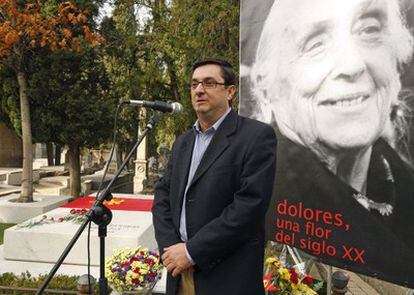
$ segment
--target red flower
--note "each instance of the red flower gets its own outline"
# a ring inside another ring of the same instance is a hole
[[[87,211],[84,207],[81,211],[81,214],[85,214]]]
[[[138,284],[139,283],[139,279],[138,278],[134,278],[131,280],[133,284]]]
[[[140,274],[140,269],[139,268],[135,268],[134,271],[134,273]]]
[[[298,279],[297,274],[295,270],[292,270],[291,273],[290,280],[295,284],[299,283],[298,282]]]
[[[311,276],[307,275],[303,280],[304,283],[309,286],[312,284],[313,280]]]
[[[135,262],[140,260],[136,257],[134,257],[130,259],[130,263]]]
[[[61,216],[58,220],[59,222],[63,222],[64,220],[63,216],[62,218]]]
[[[76,210],[75,209],[71,209],[70,212],[70,214],[75,214],[76,212]]]
[[[149,275],[151,278],[155,276],[155,274],[151,271],[150,270]]]
[[[120,267],[127,268],[125,267],[130,267],[130,263],[124,263],[120,265],[122,266]]]
[[[155,263],[149,258],[146,258],[145,260],[147,264],[152,265]]]
[[[275,292],[279,291],[279,289],[271,283],[269,282],[265,288],[265,291],[271,292]]]
[[[81,210],[80,209],[76,209],[76,213],[79,214],[81,213]]]

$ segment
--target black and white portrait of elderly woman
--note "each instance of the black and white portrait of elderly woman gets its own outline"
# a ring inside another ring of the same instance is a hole
[[[251,19],[254,7],[247,8],[247,1],[242,2],[242,91],[240,101],[241,112],[274,125],[278,133],[278,158],[274,195],[267,216],[268,238],[274,240],[283,231],[281,241],[316,256],[325,262],[407,286],[414,287],[414,172],[409,153],[409,119],[413,112],[402,94],[402,75],[413,57],[413,38],[408,27],[405,16],[413,1],[382,0],[277,0],[273,3],[266,1],[254,5],[266,5],[261,34],[251,37],[255,46],[245,47],[251,52],[243,51],[243,42],[249,43],[248,26],[258,23]],[[328,234],[316,236],[307,224],[308,220],[326,230]],[[299,223],[296,230],[283,227],[277,218]],[[325,218],[316,218],[316,212],[320,212],[318,216],[337,216],[336,222]],[[253,59],[249,67],[243,65],[244,57]],[[300,214],[305,208],[309,210],[308,219]],[[334,247],[327,250],[327,244]]]

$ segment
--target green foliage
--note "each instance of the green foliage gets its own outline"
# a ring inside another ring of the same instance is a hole
[[[21,273],[20,275],[16,275],[12,273],[3,273],[0,277],[0,286],[13,287],[35,288],[39,288],[43,283],[47,277],[47,275],[41,275],[38,277],[33,277],[30,273],[26,271],[25,273]],[[70,290],[77,291],[77,284],[78,276],[56,275],[51,281],[48,286],[47,289],[64,290]],[[23,294],[22,291],[17,291],[13,294]],[[31,291],[26,294],[33,294]]]
[[[3,244],[4,236],[4,231],[8,228],[13,226],[16,224],[10,224],[0,223],[0,244]]]
[[[17,134],[21,136],[20,110],[19,112],[20,106],[18,96],[19,95],[17,82],[15,77],[15,73],[9,68],[2,67],[4,68],[0,68],[0,81],[2,81],[2,84],[0,88],[0,121],[6,124],[10,128],[14,128]]]
[[[138,46],[139,40],[137,24],[135,20],[134,7],[133,1],[119,1],[116,5],[112,18],[104,18],[101,25],[101,31],[106,40],[106,45],[103,49],[104,55],[104,64],[112,86],[110,93],[118,102],[133,99],[139,99],[142,95],[141,86],[143,82],[141,79],[143,72],[138,62],[140,54]],[[137,137],[138,130],[139,114],[137,108],[131,107],[122,108],[119,118],[119,135],[117,145],[120,152],[125,153],[130,150]]]
[[[113,87],[114,96],[121,100],[126,99],[135,99],[177,101],[184,105],[185,113],[178,117],[165,116],[157,127],[154,135],[147,140],[150,144],[150,155],[155,154],[156,146],[165,145],[171,146],[177,136],[189,128],[195,122],[195,116],[191,104],[190,93],[186,85],[190,78],[192,64],[199,60],[210,57],[222,58],[228,60],[237,68],[239,57],[238,47],[239,39],[239,1],[228,0],[195,1],[183,0],[117,0],[115,4],[113,17],[104,19],[101,26],[101,30],[107,41],[105,49],[105,66],[109,74]],[[121,121],[123,133],[122,142],[130,140],[126,135],[132,130],[130,121],[133,114],[125,112]]]
[[[192,109],[189,89],[186,86],[190,78],[192,63],[211,56],[228,60],[237,68],[239,59],[239,1],[228,0],[193,1],[187,0],[116,0],[114,4],[113,16],[104,18],[99,28],[106,41],[105,45],[81,55],[61,52],[50,55],[43,53],[36,57],[29,57],[29,94],[31,101],[33,131],[36,141],[52,141],[60,143],[75,141],[82,146],[91,146],[105,142],[111,129],[115,103],[124,100],[134,99],[151,100],[178,101],[184,106],[185,112],[179,117],[165,116],[148,138],[150,155],[154,155],[160,145],[171,146],[177,136],[189,128],[194,122],[196,117]],[[0,93],[0,120],[7,121],[19,131],[20,121],[17,85],[15,78],[0,70],[0,79],[3,83]],[[140,116],[137,107],[127,107],[120,113],[120,135],[118,143],[119,150],[125,153],[136,139]],[[105,1],[101,0],[94,5],[88,0],[79,0],[75,2],[90,8],[96,16],[96,8]],[[146,121],[150,112],[142,116],[142,122]]]
[[[99,57],[95,51],[91,49],[81,54],[63,52],[41,60],[38,66],[39,71],[35,71],[30,81],[30,95],[33,99],[33,121],[39,132],[34,132],[34,137],[42,141],[51,141],[63,144],[73,143],[85,147],[96,146],[110,138],[111,125],[114,111],[114,101],[109,95],[109,83],[104,69],[99,61]],[[49,65],[46,72],[39,69],[45,69],[46,63]],[[50,79],[44,79],[47,74]]]
[[[177,88],[181,98],[181,102],[185,108],[185,112],[183,116],[177,119],[171,117],[166,120],[157,135],[158,143],[167,142],[171,145],[176,135],[180,134],[191,126],[195,119],[191,104],[190,94],[186,85],[190,79],[192,65],[197,61],[212,57],[226,59],[237,68],[239,57],[238,53],[239,33],[239,1],[227,0],[198,1],[180,0],[172,0],[171,5],[153,9],[153,24],[155,34],[152,39],[155,47],[161,51],[170,71],[169,83],[172,83],[171,71],[175,71]]]
[[[72,52],[58,52],[50,54],[41,50],[31,57],[31,61],[27,67],[28,79],[28,94],[30,98],[31,117],[33,137],[35,142],[53,142],[61,144],[75,143],[84,147],[93,147],[105,142],[110,136],[111,128],[107,128],[112,124],[115,102],[109,95],[109,81],[106,76],[105,70],[99,60],[96,50],[90,49],[80,54]],[[4,116],[9,120],[20,135],[20,109],[18,97],[18,86],[13,73],[5,68],[0,74],[3,83],[3,87],[0,92],[0,100]]]

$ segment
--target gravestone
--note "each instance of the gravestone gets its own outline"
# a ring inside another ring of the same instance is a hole
[[[46,218],[40,215],[16,226],[9,228],[5,231],[4,242],[4,258],[8,260],[31,261],[49,263],[55,262],[61,254],[81,224],[64,220],[73,214],[70,213],[73,208],[58,208],[44,214]],[[115,248],[135,247],[139,245],[151,249],[157,248],[154,236],[154,232],[151,212],[118,210],[112,210],[113,216],[112,222],[108,227],[105,252],[106,256],[111,256]],[[64,264],[87,264],[87,254],[86,249],[87,231],[85,230],[70,253],[65,260]],[[91,265],[99,265],[99,246],[98,227],[92,223],[91,232]],[[52,217],[54,221],[49,221]]]

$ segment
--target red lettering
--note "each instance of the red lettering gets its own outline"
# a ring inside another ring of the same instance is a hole
[[[282,215],[286,215],[287,201],[287,200],[286,198],[283,202],[278,204],[277,207],[277,212]]]
[[[355,251],[357,255],[354,259],[354,262],[358,260],[362,263],[365,264],[365,261],[362,257],[362,256],[365,252],[365,250],[363,250],[359,251],[359,250],[354,248],[354,252]]]
[[[342,257],[342,259],[348,258],[349,260],[353,261],[353,259],[351,255],[351,250],[352,252],[353,248],[347,249],[347,247],[346,246],[342,246],[342,247],[345,252],[345,253]]]
[[[288,214],[292,217],[296,217],[296,216],[298,212],[298,210],[295,205],[290,205],[288,208]]]
[[[352,247],[348,249],[346,246],[342,246],[342,247],[345,252],[346,253],[342,256],[342,260],[346,258],[354,262],[359,262],[363,264],[365,264],[365,260],[362,257],[365,252],[365,250],[361,249],[361,250]],[[353,251],[357,255],[354,257],[351,255]]]
[[[328,211],[327,211],[323,213],[323,219],[324,223],[328,224],[329,225],[333,224],[332,223],[332,213]]]
[[[335,219],[334,225],[338,227],[342,227],[344,224],[343,220],[342,219],[342,214],[340,213],[338,213],[334,215],[334,219]]]

